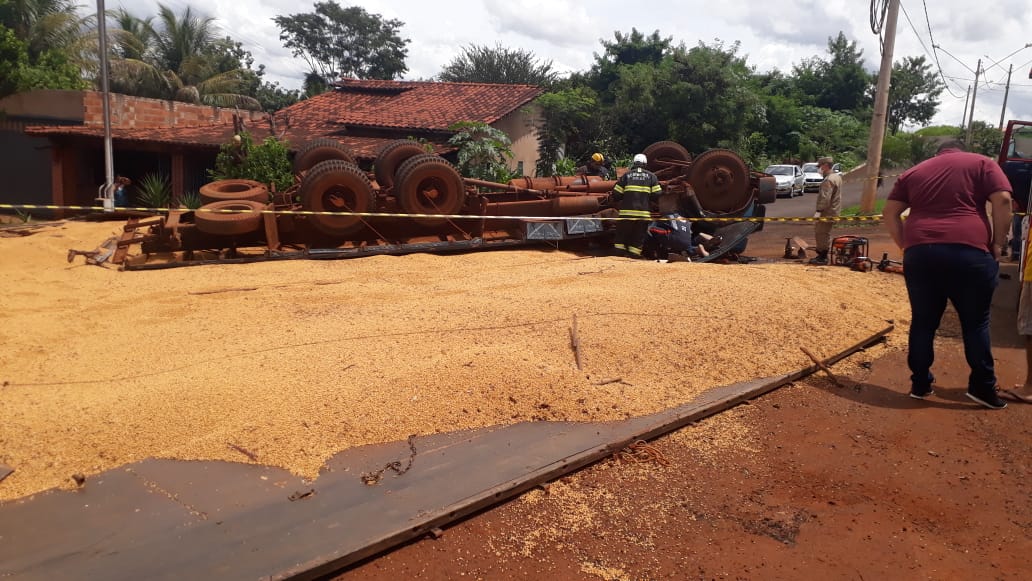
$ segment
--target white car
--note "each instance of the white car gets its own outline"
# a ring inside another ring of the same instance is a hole
[[[821,183],[825,180],[824,176],[820,173],[818,164],[814,162],[803,164],[802,169],[804,177],[804,184],[803,191],[808,192],[812,191],[815,192],[819,191]],[[832,167],[832,173],[841,173],[840,168],[840,164],[835,163]]]
[[[815,191],[813,192],[819,191],[821,183],[825,180],[824,176],[820,173],[818,163],[804,163],[802,169],[804,176],[804,192]]]
[[[790,197],[803,194],[804,188],[804,178],[802,170],[799,166],[793,165],[770,165],[763,172],[776,178],[776,195],[779,197],[783,196]]]

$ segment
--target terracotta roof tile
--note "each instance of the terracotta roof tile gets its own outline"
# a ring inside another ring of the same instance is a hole
[[[536,86],[466,83],[418,82],[345,79],[335,83],[335,90],[304,100],[280,111],[291,118],[373,128],[379,127],[386,128],[442,131],[458,121],[478,121],[491,124],[533,100],[544,91]]]
[[[358,158],[373,159],[382,146],[397,137],[362,137],[351,134],[355,129],[388,130],[402,137],[409,132],[420,134],[444,132],[457,121],[478,121],[491,124],[528,103],[542,93],[541,88],[525,85],[391,81],[346,79],[335,84],[335,90],[299,102],[275,114],[279,127],[287,127],[283,136],[295,147],[309,140],[322,137],[332,137],[347,145]],[[215,148],[229,140],[233,133],[232,123],[208,125],[137,129],[112,129],[113,139],[134,142],[181,145]],[[103,137],[103,128],[98,126],[64,126],[29,126],[24,131],[32,135],[71,135]],[[267,124],[249,124],[248,129],[257,141],[271,134]],[[452,149],[445,143],[446,135],[442,135],[435,143],[438,153]]]
[[[112,139],[121,141],[217,148],[231,139],[233,134],[232,124],[139,129],[112,129]],[[358,158],[372,160],[384,145],[396,139],[392,137],[362,137],[340,134],[341,128],[324,124],[310,125],[293,125],[282,133],[282,138],[288,141],[294,150],[308,140],[325,137],[334,138],[349,148]],[[38,136],[67,135],[103,138],[103,128],[96,126],[30,126],[25,129],[25,133]],[[256,142],[262,140],[270,135],[269,127],[246,127]],[[454,149],[442,141],[434,143],[436,152],[443,153]]]

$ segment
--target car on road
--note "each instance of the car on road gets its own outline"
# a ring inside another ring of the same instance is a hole
[[[820,173],[818,163],[806,163],[802,165],[802,169],[804,176],[804,192],[819,191],[820,185],[824,180],[824,176]]]
[[[803,192],[815,192],[819,191],[821,183],[825,180],[824,176],[820,173],[819,166],[816,162],[804,163],[801,168],[804,175],[804,181]],[[841,173],[840,164],[835,163],[832,167],[832,173]]]
[[[780,165],[770,165],[763,172],[776,178],[776,195],[779,197],[793,197],[797,195],[802,195],[804,190],[804,177],[802,169],[796,165],[778,164]]]

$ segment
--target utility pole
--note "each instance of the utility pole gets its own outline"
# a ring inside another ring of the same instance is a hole
[[[106,24],[106,13],[104,0],[97,0],[97,10],[101,83],[103,104],[102,108],[104,132],[105,183],[102,187],[100,199],[103,204],[104,212],[110,212],[114,211],[113,187],[114,183],[113,156],[111,125],[108,54]]]
[[[977,96],[977,90],[981,67],[981,59],[979,59],[976,67],[974,85],[969,116],[966,136],[965,140],[965,144],[969,149],[970,147],[973,129],[972,127],[975,104]]]
[[[881,155],[887,121],[888,97],[891,78],[896,28],[900,4],[900,0],[890,0],[888,4],[881,64],[876,86],[874,112],[872,117],[867,156],[867,179],[864,184],[860,206],[860,214],[873,214],[877,188],[877,180],[880,174]]]
[[[971,87],[969,84],[967,90],[964,108],[962,116],[962,120],[960,126],[962,130],[966,127],[966,123],[968,110],[968,104],[970,99],[971,91]]]
[[[1012,62],[1009,68],[1005,92],[1003,100],[1003,105],[1001,111],[999,126],[999,130],[1002,131],[1006,112],[1007,101],[1008,99],[1010,82],[1013,69],[1013,65]]]

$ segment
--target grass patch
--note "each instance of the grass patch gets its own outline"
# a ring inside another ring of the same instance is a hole
[[[843,216],[856,216],[860,215],[860,205],[844,208],[840,215]],[[876,199],[873,214],[879,215],[883,213],[883,209],[886,201],[885,199]]]

